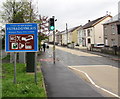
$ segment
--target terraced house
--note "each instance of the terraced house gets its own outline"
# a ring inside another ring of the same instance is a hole
[[[112,16],[108,15],[105,15],[105,16],[98,18],[92,21],[88,20],[88,24],[87,22],[84,26],[81,26],[83,27],[79,29],[78,33],[79,37],[78,35],[78,40],[79,42],[78,43],[83,46],[87,46],[88,48],[91,47],[91,44],[104,44],[104,37],[103,26],[103,22],[104,24],[107,20],[111,19]],[[83,34],[80,34],[81,33]]]
[[[115,16],[103,24],[104,26],[104,41],[105,45],[111,47],[115,46],[120,47],[120,22],[118,18],[118,15]]]
[[[75,27],[68,29],[68,31],[65,30],[57,33],[56,36],[56,41],[54,41],[58,44],[65,45],[67,45],[67,43],[72,43],[77,44],[77,39],[78,37],[77,32],[80,27],[81,26],[76,26],[78,27]]]
[[[81,26],[82,25],[75,27],[68,30],[68,43],[74,43],[75,45],[78,44],[78,31]]]

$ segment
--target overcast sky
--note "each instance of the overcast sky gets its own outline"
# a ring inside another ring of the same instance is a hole
[[[118,3],[120,0],[32,0],[35,6],[38,6],[38,10],[41,15],[44,16],[42,15],[48,16],[50,17],[55,16],[56,20],[57,18],[56,25],[56,29],[60,30],[60,31],[65,29],[65,24],[68,23],[68,28],[69,28],[77,26],[86,24],[88,21],[89,20],[93,20],[95,19],[103,16],[106,15],[106,11],[110,12],[112,16],[115,16],[118,12]]]
[[[106,13],[106,11],[110,12],[112,16],[116,15],[118,12],[118,4],[119,0],[39,0],[37,1],[36,1],[38,5],[39,12],[41,15],[45,15],[51,17],[54,15],[57,20],[56,25],[56,29],[60,30],[64,30],[65,28],[65,24],[68,23],[68,26],[69,28],[74,27],[79,25],[83,25],[87,23],[89,19],[90,20],[93,20],[100,17],[104,16]]]

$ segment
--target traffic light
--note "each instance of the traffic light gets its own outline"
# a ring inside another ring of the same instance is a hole
[[[54,30],[55,29],[54,22],[54,18],[50,18],[49,21],[49,30]]]

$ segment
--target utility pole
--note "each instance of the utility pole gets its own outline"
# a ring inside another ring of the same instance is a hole
[[[68,46],[68,27],[66,22],[66,28],[67,40],[67,48]]]

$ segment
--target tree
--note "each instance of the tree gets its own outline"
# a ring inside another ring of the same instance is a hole
[[[33,8],[31,6],[31,2],[26,1],[28,0],[25,1],[21,0],[17,2],[14,0],[7,0],[7,1],[3,3],[3,8],[2,6],[3,10],[1,12],[1,16],[4,22],[9,23],[23,23],[30,22],[32,19],[34,22],[36,15],[34,12]]]
[[[19,0],[17,3],[15,0],[7,0],[7,1],[3,3],[3,9],[1,13],[1,16],[4,22],[9,23],[25,23],[30,22],[30,23],[34,22],[34,21],[36,18],[36,12],[35,14],[33,7],[32,9],[32,5],[31,3],[33,2],[29,2],[26,0],[27,1],[23,0]],[[35,54],[33,52],[31,56],[31,53],[27,53],[26,56],[27,65],[26,66],[26,70],[29,72],[33,72],[34,70],[35,56],[34,58]],[[28,64],[29,63],[31,64]]]

